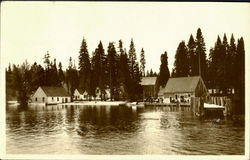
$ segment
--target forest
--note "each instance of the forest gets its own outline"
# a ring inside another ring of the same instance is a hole
[[[171,75],[168,66],[168,54],[166,50],[160,57],[161,62],[158,73],[151,71],[145,71],[146,65],[146,55],[143,48],[140,51],[140,59],[137,60],[135,45],[132,38],[128,51],[123,46],[122,40],[118,40],[118,46],[116,47],[114,42],[110,42],[105,53],[101,40],[96,48],[90,56],[85,38],[84,37],[80,46],[78,61],[78,69],[70,56],[67,70],[63,70],[61,61],[57,64],[56,59],[51,60],[49,51],[43,57],[44,62],[43,66],[35,62],[31,65],[26,61],[21,65],[10,64],[6,69],[6,100],[17,99],[23,105],[27,105],[29,97],[39,86],[64,86],[72,96],[75,88],[81,88],[87,91],[89,95],[95,96],[95,90],[98,86],[104,95],[105,89],[109,88],[111,92],[111,100],[130,100],[134,101],[142,98],[142,88],[140,84],[142,76],[157,76],[156,87],[158,92],[160,87],[165,87],[169,77],[195,76],[200,75],[203,79],[207,87],[211,89],[218,89],[221,95],[229,96],[234,88],[235,93],[241,97],[245,97],[245,56],[244,41],[242,37],[236,42],[232,33],[229,43],[225,33],[223,39],[218,36],[217,40],[212,48],[210,48],[208,56],[206,54],[205,42],[200,28],[198,28],[195,39],[191,33],[187,45],[184,40],[180,42],[176,50],[174,66]]]

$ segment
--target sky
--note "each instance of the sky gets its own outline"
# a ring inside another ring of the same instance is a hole
[[[250,40],[249,36],[250,30],[250,3],[225,3],[219,2],[215,3],[209,2],[208,3],[202,2],[200,3],[192,2],[187,3],[167,2],[68,2],[13,2],[9,1],[1,3],[1,62],[6,67],[9,63],[14,64],[21,64],[26,58],[31,65],[35,62],[43,65],[43,58],[45,53],[49,51],[52,60],[56,57],[57,63],[62,61],[63,69],[67,68],[70,56],[75,60],[75,63],[78,67],[78,59],[80,47],[84,36],[87,43],[90,57],[101,39],[106,53],[109,42],[115,42],[116,47],[120,38],[128,52],[130,43],[133,37],[137,55],[137,59],[139,62],[141,49],[143,48],[145,52],[146,64],[146,70],[159,71],[160,63],[160,55],[167,51],[169,59],[168,60],[170,72],[172,71],[176,50],[180,42],[183,40],[187,43],[191,34],[195,37],[198,28],[200,28],[204,37],[207,56],[211,47],[213,47],[218,35],[222,38],[225,32],[229,42],[232,32],[237,42],[238,38],[243,37],[245,42],[245,47],[246,55],[249,51]]]

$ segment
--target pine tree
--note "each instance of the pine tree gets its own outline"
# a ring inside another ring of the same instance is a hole
[[[197,74],[195,73],[198,73],[198,69],[196,63],[197,65],[197,56],[195,54],[195,49],[196,45],[193,37],[191,33],[190,39],[189,37],[189,41],[187,45],[188,55],[189,73],[189,75],[193,76]]]
[[[136,67],[136,60],[137,60],[136,56],[136,52],[133,40],[132,38],[131,40],[129,52],[129,69],[131,78],[134,79],[135,75]]]
[[[229,68],[230,61],[228,52],[229,48],[228,42],[227,39],[226,34],[224,34],[223,41],[222,46],[223,44],[222,52],[224,53],[222,53],[224,57],[221,62],[222,70],[222,76],[223,74],[222,81],[222,90],[224,94],[227,94],[227,90],[229,87],[229,83],[230,79],[229,81],[228,76],[230,71]]]
[[[31,91],[35,91],[39,86],[41,86],[45,85],[45,75],[43,67],[41,65],[37,65],[36,61],[31,67],[30,69],[31,77],[31,84],[30,88],[31,86]]]
[[[200,68],[200,72],[198,69],[199,72],[194,74],[199,75],[203,78],[203,79],[206,84],[207,82],[207,64],[206,53],[205,53],[206,51],[204,39],[200,28],[197,31],[195,43],[196,43],[196,46],[195,53],[198,58],[197,61],[198,67],[196,68]]]
[[[123,44],[121,40],[119,40],[119,48],[118,46],[120,54],[119,65],[119,73],[118,71],[119,77],[118,75],[119,80],[118,80],[120,85],[122,89],[121,91],[122,93],[122,95],[121,95],[123,99],[124,99],[128,98],[129,86],[130,79],[129,75],[129,71],[128,58],[126,51],[123,48]]]
[[[145,77],[145,65],[146,63],[145,58],[145,54],[143,49],[142,47],[140,58],[140,64],[141,62],[140,66],[140,70],[142,77]]]
[[[176,52],[175,59],[174,67],[175,71],[175,77],[181,77],[188,76],[189,72],[189,67],[187,61],[188,61],[187,54],[187,49],[184,41],[182,41],[179,45]]]
[[[54,59],[54,62],[52,68],[52,76],[51,74],[52,78],[52,85],[55,86],[59,86],[60,85],[59,80],[57,68],[56,61],[56,59]]]
[[[43,85],[50,86],[51,84],[51,76],[50,71],[51,69],[50,56],[49,52],[47,51],[46,55],[45,53],[43,60],[44,58],[45,73],[45,82],[44,80],[45,84]]]
[[[245,82],[245,54],[244,41],[242,37],[238,40],[238,41],[236,53],[236,66],[235,66],[237,69],[238,73],[236,75],[237,83],[236,87],[237,91],[241,96],[242,98],[244,94]]]
[[[225,46],[223,45],[226,43],[224,39],[224,44],[221,41],[220,37],[218,35],[217,41],[213,50],[210,51],[209,66],[209,76],[210,82],[213,87],[213,88],[220,89],[224,94],[226,91],[226,80],[225,82],[226,77],[225,70],[226,72],[225,65],[226,65],[225,62],[226,53]]]
[[[117,89],[117,74],[118,76],[117,64],[116,59],[117,61],[116,55],[117,57],[115,47],[113,42],[112,42],[110,43],[109,44],[108,49],[107,53],[108,52],[107,58],[108,64],[107,63],[108,67],[107,70],[108,68],[109,82],[109,86],[111,93],[111,100],[112,100],[117,97],[113,97],[115,96],[115,93]]]
[[[237,75],[238,70],[237,72],[236,61],[236,47],[235,40],[233,34],[231,36],[229,48],[228,54],[229,68],[228,70],[230,71],[228,74],[228,79],[230,80],[229,83],[230,88],[235,88],[235,87],[237,83],[237,81],[235,79],[235,75]]]
[[[170,76],[170,74],[168,66],[168,58],[166,50],[161,56],[161,62],[159,75],[157,76],[156,87],[156,92],[158,93],[160,87],[165,87],[166,84]]]
[[[59,83],[60,85],[61,86],[65,80],[65,77],[62,69],[62,65],[60,61],[58,67],[59,67],[58,72]]]
[[[214,53],[214,48],[211,48],[209,52],[208,67],[208,81],[207,85],[208,83],[207,87],[210,88],[214,89],[215,87],[215,82],[214,77],[216,76],[215,74],[216,72],[215,67],[213,63],[214,63],[214,55],[215,51]]]
[[[151,67],[149,74],[149,77],[153,77],[153,71]]]
[[[85,39],[83,38],[79,53],[79,80],[80,84],[79,82],[79,87],[87,91],[88,92],[90,92],[90,79],[91,67],[89,55],[87,48],[87,45]]]
[[[92,80],[94,90],[98,87],[99,87],[102,95],[101,98],[103,98],[105,93],[106,86],[105,81],[105,63],[105,56],[103,46],[101,40],[98,46],[93,54],[92,63],[93,72],[93,76],[94,78]]]
[[[67,70],[66,71],[66,82],[68,90],[68,91],[73,99],[73,94],[75,89],[78,88],[79,82],[77,69],[76,71],[75,63],[73,66],[72,57],[70,57],[69,60],[69,65]]]

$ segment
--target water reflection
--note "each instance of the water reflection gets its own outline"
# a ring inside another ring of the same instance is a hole
[[[244,125],[240,125],[229,119],[224,119],[220,125],[216,124],[213,119],[199,119],[193,115],[188,107],[178,108],[180,107],[159,107],[153,106],[135,109],[130,107],[108,106],[83,106],[61,105],[54,105],[52,106],[29,106],[26,110],[21,110],[16,106],[7,106],[6,117],[7,153],[52,154],[170,154],[193,154],[244,154]]]

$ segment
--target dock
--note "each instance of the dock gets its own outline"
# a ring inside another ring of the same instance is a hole
[[[169,107],[174,106],[175,107],[179,107],[177,106],[182,107],[190,107],[190,103],[166,103],[152,102],[144,102],[144,105],[147,106],[156,106]]]
[[[212,109],[216,110],[220,109],[224,110],[226,108],[224,106],[216,105],[217,104],[212,104],[204,103],[204,109],[210,110],[214,110]]]

